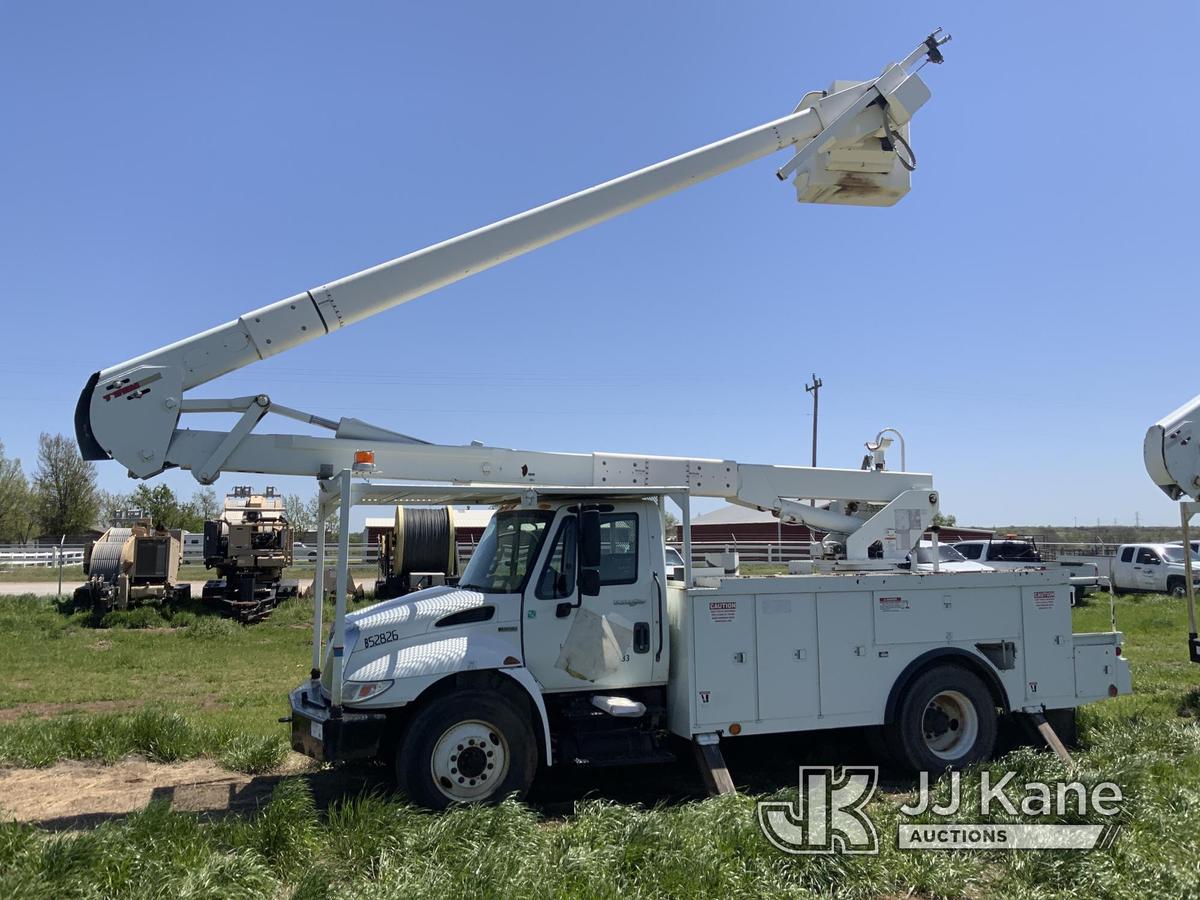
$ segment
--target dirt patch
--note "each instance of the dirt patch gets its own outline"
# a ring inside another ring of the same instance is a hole
[[[44,718],[73,713],[104,713],[128,711],[140,708],[144,702],[139,700],[107,700],[76,703],[28,703],[6,708],[0,709],[0,722],[12,721],[28,715],[40,718]]]
[[[173,810],[215,814],[252,811],[267,802],[276,783],[285,775],[303,773],[314,768],[310,759],[291,753],[278,774],[267,776],[251,776],[226,770],[213,760],[201,759],[171,764],[154,763],[132,757],[113,765],[66,761],[44,769],[0,769],[0,820],[26,822],[53,830],[88,828],[143,809],[154,799],[167,800]]]
[[[13,721],[28,716],[39,718],[47,718],[63,715],[84,713],[89,714],[124,712],[140,710],[145,704],[143,700],[104,700],[73,703],[52,703],[44,702],[19,704],[9,708],[0,708],[0,723]],[[189,699],[188,706],[203,710],[214,710],[227,708],[228,704],[215,695],[209,694],[202,697]]]

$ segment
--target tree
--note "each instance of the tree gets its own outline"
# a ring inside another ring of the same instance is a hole
[[[99,510],[99,495],[94,464],[82,459],[73,440],[62,434],[52,435],[43,432],[39,437],[38,464],[33,481],[34,516],[41,531],[48,535],[77,534],[95,526]]]
[[[315,494],[307,503],[305,507],[309,517],[312,523],[311,530],[315,530],[317,526],[317,522],[319,514],[319,497]],[[338,529],[339,511],[335,505],[330,511],[324,523],[324,528],[327,534],[336,535]]]
[[[933,525],[944,527],[952,527],[956,525],[956,517],[953,515],[945,515],[939,511],[939,512],[935,514],[933,521]]]
[[[31,498],[29,484],[23,472],[19,459],[7,459],[4,454],[3,446],[0,442],[0,541],[9,542],[25,542],[31,535],[34,521],[31,512]]]
[[[171,529],[180,529],[195,532],[203,530],[204,520],[190,503],[180,503],[172,489],[167,484],[159,484],[152,488],[142,483],[129,497],[131,507],[139,509],[148,515],[156,526]]]
[[[666,540],[671,541],[675,539],[677,532],[677,528],[680,523],[678,518],[670,511],[664,509],[663,513],[665,538]]]
[[[195,491],[189,504],[194,514],[203,521],[216,520],[224,510],[213,487],[204,487]]]
[[[294,532],[300,534],[314,530],[316,519],[314,505],[301,499],[298,494],[286,494],[283,499],[286,517]]]

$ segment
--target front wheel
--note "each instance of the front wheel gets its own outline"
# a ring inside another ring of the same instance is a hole
[[[396,772],[399,785],[414,803],[432,809],[443,809],[456,803],[495,803],[514,793],[523,798],[532,782],[537,766],[536,739],[527,715],[506,698],[497,693],[468,689],[454,692],[432,700],[411,720],[397,749]]]
[[[1182,579],[1172,578],[1168,585],[1168,593],[1175,598],[1185,598],[1187,593],[1185,583]]]
[[[995,745],[997,727],[995,704],[985,684],[973,673],[956,665],[942,665],[928,670],[916,678],[905,691],[893,723],[887,726],[887,742],[898,761],[912,771],[941,772],[947,768],[960,769],[990,758]]]

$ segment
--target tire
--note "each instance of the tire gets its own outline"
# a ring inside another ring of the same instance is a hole
[[[948,768],[959,769],[991,758],[996,741],[997,723],[995,703],[987,687],[977,675],[957,665],[938,665],[917,676],[905,689],[893,723],[885,727],[886,742],[899,764],[910,771],[939,773]]]
[[[476,689],[461,689],[429,701],[409,723],[397,747],[395,765],[398,784],[413,803],[436,811],[460,803],[496,803],[515,793],[521,800],[533,781],[538,759],[535,735],[527,713],[498,692]]]
[[[1176,578],[1171,578],[1168,582],[1168,593],[1175,598],[1185,598],[1187,594],[1186,588],[1186,584],[1182,579]]]

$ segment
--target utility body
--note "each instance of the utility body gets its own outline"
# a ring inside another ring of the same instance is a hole
[[[721,737],[845,725],[883,726],[891,750],[910,766],[937,771],[983,759],[991,751],[997,713],[1063,709],[1130,689],[1119,633],[1071,636],[1068,581],[1053,573],[905,574],[898,571],[937,515],[939,498],[930,474],[887,470],[882,455],[867,470],[750,464],[729,459],[621,453],[567,453],[437,444],[351,418],[334,421],[277,403],[267,396],[193,398],[186,393],[220,376],[319,337],[677,191],[784,149],[794,155],[775,172],[806,203],[890,206],[907,194],[915,165],[909,121],[931,96],[917,69],[943,59],[937,32],[875,78],[810,92],[783,117],[364,271],[259,308],[221,326],[97,372],[85,384],[76,409],[76,434],[85,458],[119,460],[135,478],[149,478],[168,467],[187,468],[204,484],[228,470],[314,476],[320,491],[319,521],[339,516],[334,621],[325,639],[325,534],[318,529],[311,677],[290,696],[294,745],[329,762],[382,753],[414,800],[432,806],[494,799],[527,789],[537,765],[664,760],[668,733],[691,739],[709,761]],[[347,608],[350,509],[357,505],[492,503],[500,507],[457,585],[423,590],[352,613]],[[821,532],[811,575],[777,579],[707,578],[699,585],[691,566],[690,499],[697,496],[722,498]],[[664,560],[663,497],[683,511],[683,578]],[[255,433],[267,413],[326,429],[332,436]],[[223,432],[180,427],[182,415],[236,413],[237,423]]]

